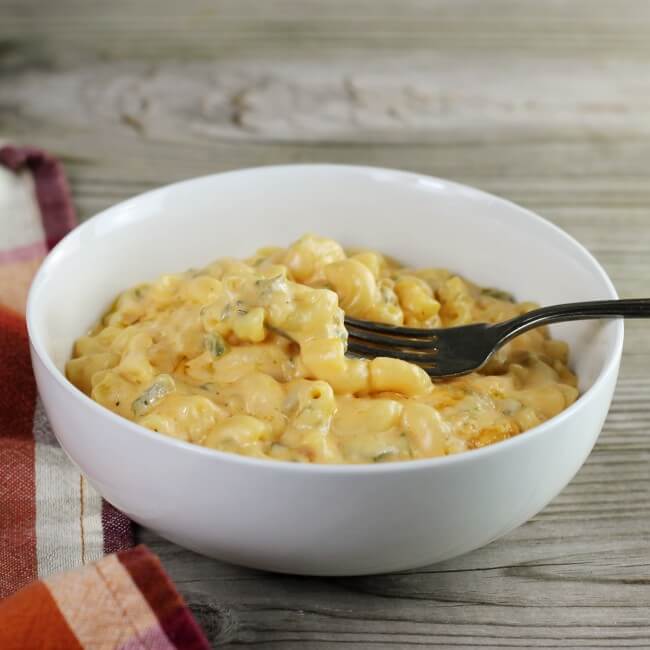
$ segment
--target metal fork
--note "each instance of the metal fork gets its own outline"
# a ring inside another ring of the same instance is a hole
[[[650,299],[625,299],[571,303],[539,308],[523,315],[497,324],[480,323],[450,328],[424,329],[394,326],[346,317],[345,322],[349,334],[348,352],[355,356],[370,358],[379,356],[397,358],[420,365],[431,377],[441,378],[466,374],[481,368],[500,347],[515,337],[533,328],[553,323],[587,319],[618,318],[650,318]]]

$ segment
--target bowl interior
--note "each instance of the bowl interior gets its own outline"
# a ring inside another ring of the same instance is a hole
[[[263,245],[286,245],[307,231],[335,238],[347,246],[375,248],[411,265],[448,267],[483,285],[508,289],[521,300],[533,300],[543,304],[617,297],[611,282],[588,252],[559,229],[514,204],[470,188],[434,178],[382,169],[323,165],[298,165],[253,169],[201,178],[162,188],[117,205],[82,225],[59,244],[43,265],[32,287],[28,309],[30,336],[39,356],[62,371],[75,339],[85,332],[123,289],[162,274],[199,266],[222,256],[247,256]],[[572,345],[572,365],[579,375],[582,391],[589,389],[619,345],[623,327],[620,323],[594,321],[555,325],[554,334]]]

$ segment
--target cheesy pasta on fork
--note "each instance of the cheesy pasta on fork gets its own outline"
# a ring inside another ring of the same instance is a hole
[[[215,449],[263,458],[314,463],[374,463],[426,458],[466,451],[512,437],[556,415],[577,399],[576,377],[568,368],[568,345],[550,338],[546,328],[531,330],[504,346],[479,373],[433,382],[424,370],[413,364],[392,358],[358,359],[347,357],[344,313],[356,318],[412,327],[434,328],[505,320],[537,307],[532,303],[517,303],[505,292],[480,287],[445,269],[409,269],[372,250],[347,251],[332,239],[307,234],[287,248],[264,248],[245,261],[225,257],[202,269],[166,276],[123,292],[93,330],[76,341],[66,372],[69,380],[101,405],[158,433]]]

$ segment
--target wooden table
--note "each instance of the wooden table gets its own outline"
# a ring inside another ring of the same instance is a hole
[[[180,1],[0,0],[0,136],[50,149],[64,161],[82,219],[129,196],[170,181],[232,168],[285,162],[330,161],[401,167],[468,182],[534,209],[579,238],[605,265],[623,296],[650,295],[650,3],[640,0],[492,0],[364,0]],[[538,516],[505,538],[456,560],[406,573],[353,579],[313,579],[277,576],[230,566],[192,554],[143,530],[138,536],[156,551],[215,645],[278,648],[526,647],[563,648],[650,647],[650,331],[647,323],[629,323],[620,383],[608,421],[593,454],[569,486]]]

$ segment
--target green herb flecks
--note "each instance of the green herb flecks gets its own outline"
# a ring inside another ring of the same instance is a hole
[[[213,357],[218,358],[224,355],[228,350],[228,345],[221,335],[214,333],[210,333],[205,335],[203,342],[204,347]]]
[[[172,377],[166,374],[161,374],[156,379],[132,404],[132,410],[135,416],[140,416],[146,414],[152,407],[163,399],[167,395],[175,390],[175,383]]]

